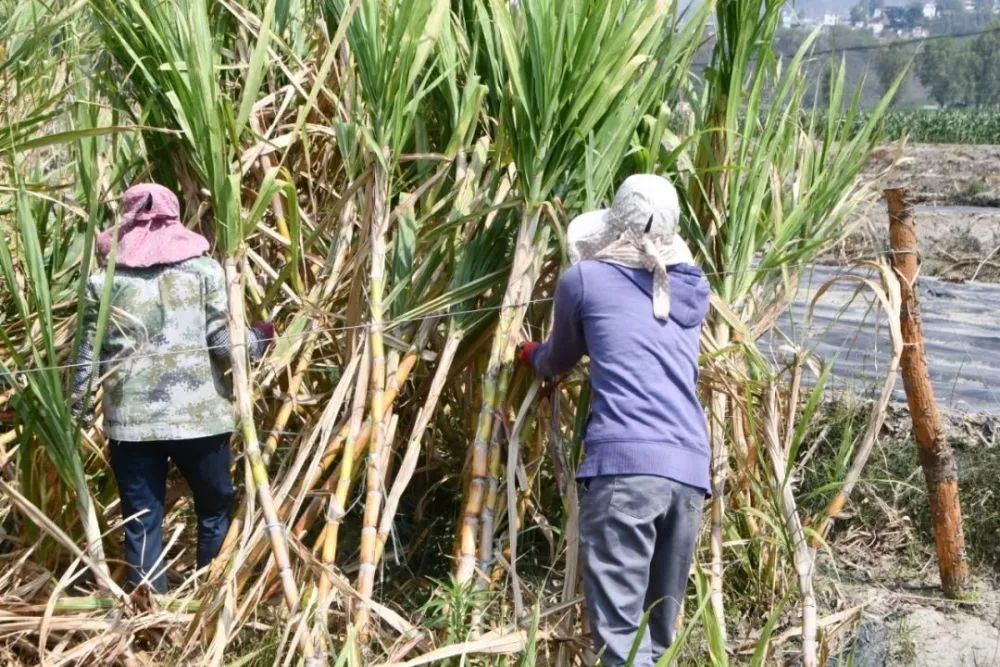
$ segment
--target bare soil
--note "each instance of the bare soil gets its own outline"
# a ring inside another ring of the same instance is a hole
[[[960,601],[945,600],[940,591],[937,564],[927,518],[926,496],[905,410],[893,410],[881,440],[827,553],[821,553],[817,561],[817,589],[824,615],[861,608],[853,625],[842,633],[836,657],[826,667],[851,664],[855,667],[903,667],[1000,666],[1000,563],[992,547],[1000,530],[1000,509],[995,502],[995,481],[1000,473],[1000,441],[995,420],[951,416],[944,422],[945,436],[953,445],[958,459],[967,544],[972,575],[968,594]]]
[[[893,144],[877,149],[864,175],[879,190],[890,187],[908,187],[915,205],[924,274],[957,281],[972,280],[1000,282],[1000,146]],[[884,201],[878,200],[861,207],[851,222],[852,230],[846,242],[838,251],[840,261],[886,250],[888,223]]]
[[[856,667],[983,667],[1000,665],[1000,593],[993,578],[976,576],[968,600],[954,601],[942,599],[937,587],[935,562],[932,557],[922,564],[911,564],[907,573],[896,568],[858,570],[839,562],[837,573],[827,580],[827,587],[836,590],[844,608],[864,607],[852,640],[843,642],[840,663],[847,664],[847,655]]]
[[[1000,145],[899,144],[883,146],[875,152],[866,172],[868,178],[875,178],[879,173],[891,168],[889,175],[883,179],[884,187],[908,187],[917,202],[926,204],[992,207],[1000,207]]]

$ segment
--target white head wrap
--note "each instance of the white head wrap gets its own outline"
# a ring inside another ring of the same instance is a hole
[[[590,258],[633,268],[641,268],[653,273],[653,310],[656,318],[665,321],[669,318],[670,302],[668,266],[694,262],[691,251],[677,233],[680,211],[677,193],[672,184],[662,177],[645,173],[628,177],[616,193],[611,209],[589,212],[575,218],[570,224],[567,233],[570,259],[573,264]]]

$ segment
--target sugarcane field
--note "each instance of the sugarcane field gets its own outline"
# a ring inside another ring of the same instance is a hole
[[[411,667],[1000,666],[1000,3],[990,1],[774,0],[0,0],[0,666]]]

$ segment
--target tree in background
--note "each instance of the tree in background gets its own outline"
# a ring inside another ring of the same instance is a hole
[[[927,87],[933,99],[942,107],[971,104],[981,107],[1000,105],[1000,32],[988,32],[970,40],[942,40],[928,43],[917,58],[917,73],[922,84]]]
[[[915,3],[907,6],[904,11],[904,14],[907,24],[912,27],[917,27],[925,22],[925,17],[923,11],[923,5],[920,3]]]
[[[937,0],[938,14],[941,15],[946,15],[961,14],[965,12],[965,4],[964,0]]]
[[[991,15],[995,13],[995,0],[975,0],[975,9],[977,13]]]
[[[903,46],[893,46],[879,50],[875,65],[875,70],[883,91],[889,90],[900,76],[910,65],[914,55],[913,49]],[[900,85],[900,90],[906,90],[908,73]]]
[[[862,23],[873,17],[875,10],[884,8],[885,3],[884,0],[861,0],[851,9],[850,16],[852,23]]]
[[[979,107],[1000,105],[1000,32],[990,32],[979,36],[972,42],[970,50],[970,58],[966,61],[971,69],[969,78],[974,82],[974,101]]]
[[[928,90],[931,96],[938,105],[944,107],[968,103],[972,85],[968,75],[969,48],[967,42],[955,40],[942,40],[931,42],[921,51],[916,64],[917,73],[921,82]]]

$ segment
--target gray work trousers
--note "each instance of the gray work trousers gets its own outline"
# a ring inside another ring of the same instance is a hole
[[[699,489],[661,477],[640,475],[596,477],[586,481],[580,512],[580,533],[584,591],[595,647],[605,667],[625,666],[632,648],[644,613],[651,610],[647,627],[631,667],[648,667],[655,664],[672,643],[674,626],[687,587],[690,565],[700,525],[705,496]]]

